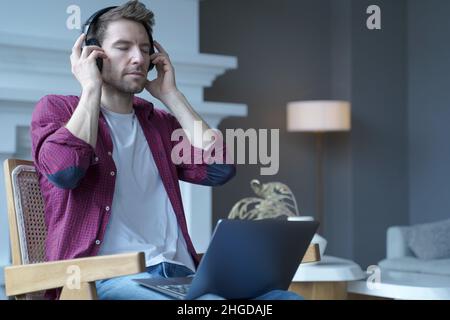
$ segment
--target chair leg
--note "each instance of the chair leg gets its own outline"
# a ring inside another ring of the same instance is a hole
[[[95,282],[90,282],[88,283],[81,283],[79,289],[70,289],[69,287],[65,286],[63,288],[60,296],[60,300],[97,300],[97,294],[96,289]]]

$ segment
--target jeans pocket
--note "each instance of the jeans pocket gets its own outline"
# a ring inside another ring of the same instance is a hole
[[[182,265],[172,263],[164,262],[162,263],[163,275],[163,276],[167,278],[172,277],[186,277],[193,274],[194,272],[188,268]]]

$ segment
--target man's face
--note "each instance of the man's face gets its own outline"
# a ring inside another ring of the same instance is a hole
[[[105,60],[102,73],[104,82],[122,92],[135,94],[143,91],[147,80],[147,75],[150,62],[150,45],[148,33],[142,24],[132,21],[124,19],[120,19],[109,23],[103,40],[102,47],[109,59]]]

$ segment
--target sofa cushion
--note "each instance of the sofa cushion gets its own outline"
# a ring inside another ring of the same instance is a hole
[[[450,258],[450,219],[447,220],[424,224],[411,226],[408,231],[408,245],[413,253],[419,258],[428,260],[431,259],[443,259]]]
[[[379,262],[379,265],[382,270],[388,270],[410,272],[450,276],[450,259],[423,260],[413,257],[404,257],[400,258],[385,259]]]

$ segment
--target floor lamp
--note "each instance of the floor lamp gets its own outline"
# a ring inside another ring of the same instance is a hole
[[[324,227],[323,196],[323,144],[324,136],[327,132],[348,131],[351,129],[351,110],[350,103],[345,101],[339,101],[326,100],[322,101],[300,101],[287,103],[287,130],[291,132],[311,132],[315,134],[316,138],[316,157],[317,162],[316,169],[316,220],[320,222],[319,233],[323,233]]]

